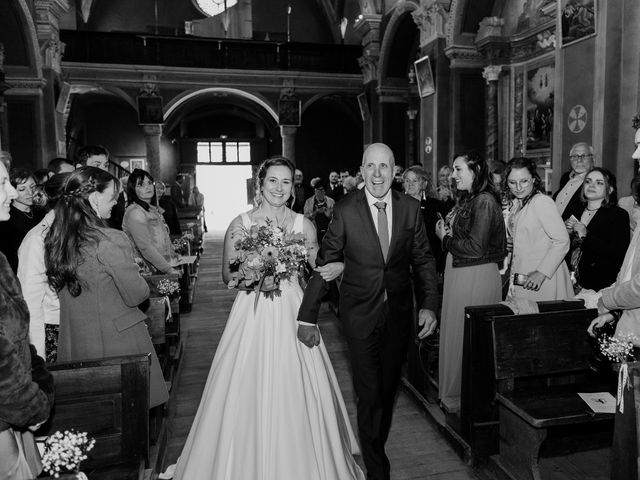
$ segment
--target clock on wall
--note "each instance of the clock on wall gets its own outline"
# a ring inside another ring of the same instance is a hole
[[[211,17],[215,16],[223,12],[237,3],[237,0],[192,0],[197,9],[201,11],[204,14]]]

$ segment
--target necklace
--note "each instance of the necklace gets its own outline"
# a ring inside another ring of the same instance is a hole
[[[33,217],[33,211],[23,211],[19,209],[16,209],[26,216],[27,218],[32,219]]]
[[[284,211],[281,222],[279,221],[276,213],[274,212],[273,216],[276,223],[276,226],[283,227],[287,218],[289,210],[285,208]],[[265,219],[269,218],[265,211],[264,214]]]
[[[592,209],[592,208],[586,207],[584,208],[588,211],[592,211],[590,212],[596,211],[602,206],[598,206],[598,207]]]

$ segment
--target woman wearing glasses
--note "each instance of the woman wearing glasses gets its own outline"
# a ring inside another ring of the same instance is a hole
[[[510,202],[510,209],[507,222],[507,228],[511,253],[511,284],[509,296],[527,298],[537,301],[562,300],[574,296],[569,271],[566,264],[563,260],[569,249],[570,243],[567,230],[553,200],[542,192],[542,182],[536,170],[536,161],[520,157],[512,159],[508,164],[505,171],[506,185],[506,195]]]

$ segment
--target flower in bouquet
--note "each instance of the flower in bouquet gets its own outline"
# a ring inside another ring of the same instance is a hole
[[[273,281],[273,289],[263,292],[268,299],[281,294],[281,281],[290,280],[302,269],[308,258],[308,253],[305,243],[305,236],[300,233],[287,232],[281,227],[276,225],[268,219],[266,225],[261,226],[253,225],[249,229],[243,228],[239,237],[234,243],[234,251],[230,257],[231,279],[228,284],[229,288],[241,288],[249,290],[260,291],[266,279],[270,277]]]
[[[181,238],[186,241],[192,241],[194,240],[194,236],[193,234],[189,232],[184,232]]]
[[[188,241],[183,239],[184,238],[180,238],[172,241],[172,247],[174,251],[175,252],[179,254],[187,254],[188,250]]]
[[[180,287],[178,282],[172,280],[166,279],[162,279],[155,284],[156,289],[160,295],[167,296],[171,296],[180,292]]]
[[[623,335],[614,336],[604,335],[600,337],[598,341],[601,353],[608,359],[613,362],[616,363],[626,362],[630,360],[634,360],[633,350],[634,346],[634,341],[637,341],[637,336],[630,334],[621,334]]]
[[[44,471],[57,479],[62,473],[73,472],[78,472],[81,462],[87,459],[87,453],[92,450],[95,444],[95,439],[88,437],[86,432],[78,432],[74,430],[66,430],[63,432],[57,431],[46,439],[44,446],[44,453],[42,456],[42,462]]]

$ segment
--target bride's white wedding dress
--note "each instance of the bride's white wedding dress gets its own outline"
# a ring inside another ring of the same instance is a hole
[[[271,300],[261,294],[254,312],[255,292],[240,291],[236,297],[214,359],[197,413],[176,468],[174,478],[188,480],[334,480],[364,479],[364,475],[352,456],[358,449],[335,374],[323,342],[317,347],[310,349],[298,341],[296,320],[303,293],[297,281],[281,285],[282,295]],[[295,232],[302,232],[303,215],[297,214],[293,228]],[[243,225],[248,228],[251,224],[248,214],[242,214]]]

